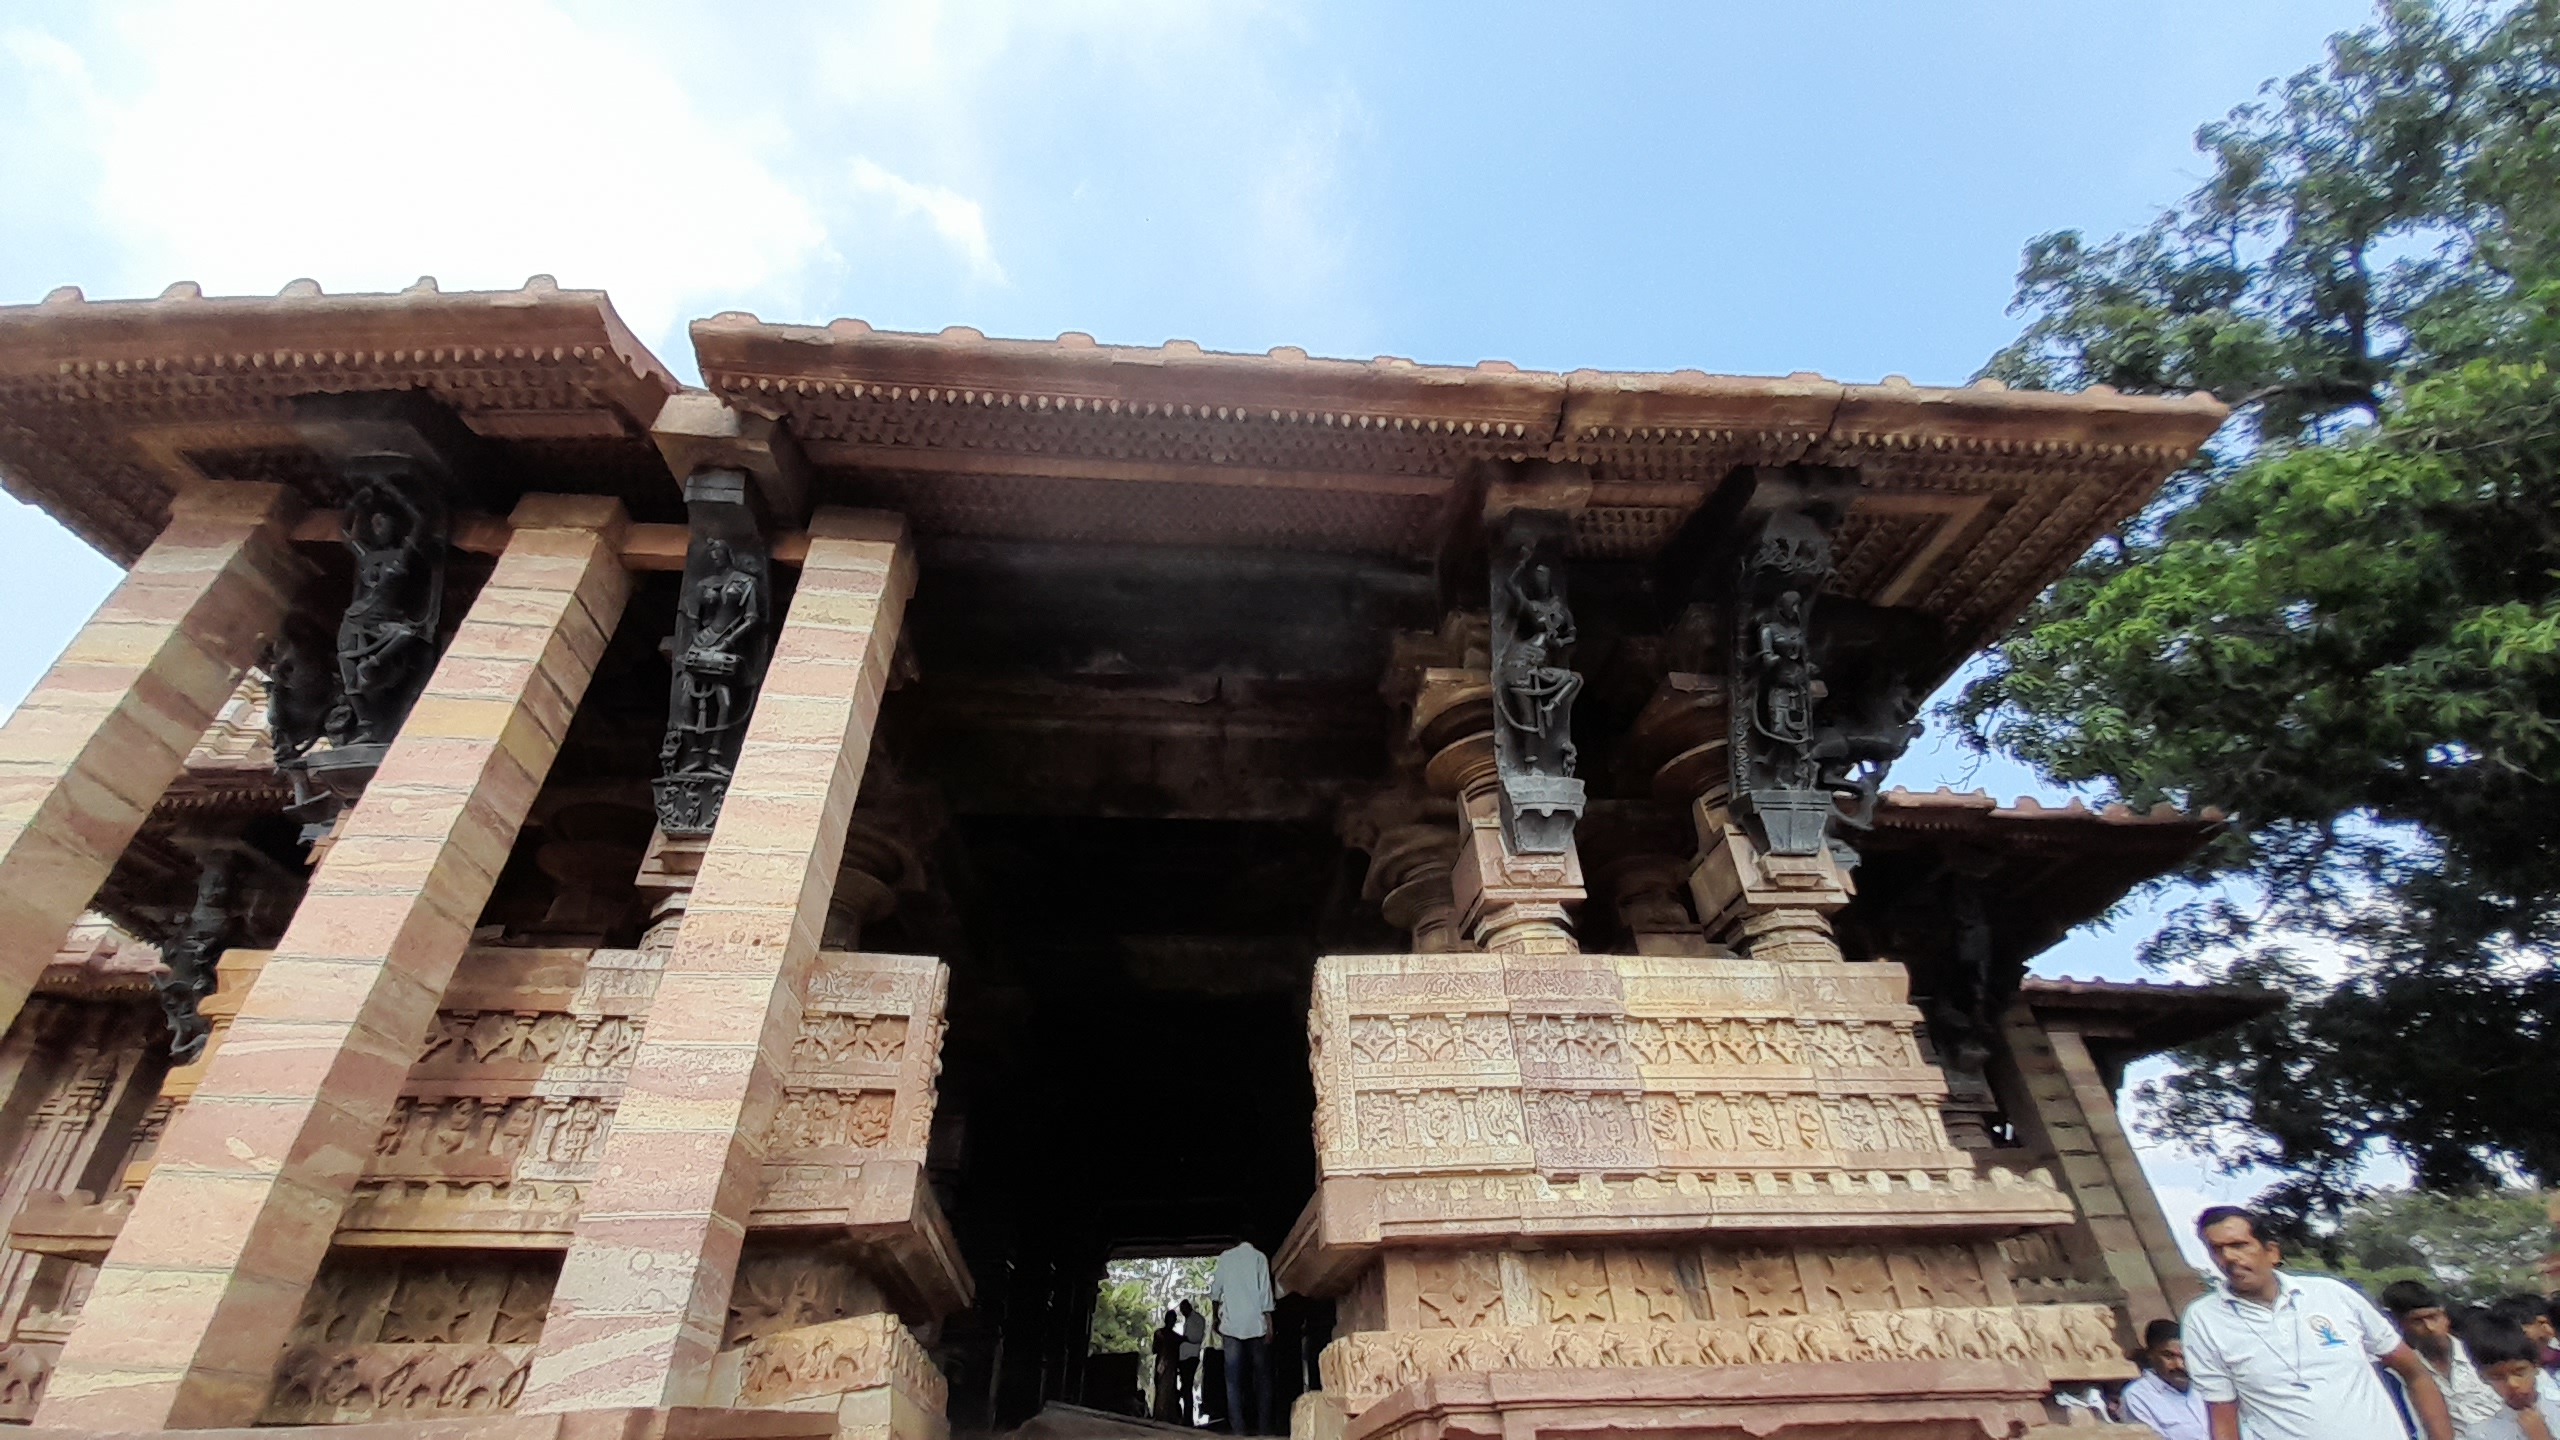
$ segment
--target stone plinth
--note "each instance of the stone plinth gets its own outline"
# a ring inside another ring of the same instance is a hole
[[[1902,968],[1703,956],[1438,955],[1329,957],[1319,963],[1312,1009],[1319,1191],[1278,1257],[1289,1290],[1338,1296],[1338,1340],[1325,1352],[1327,1391],[1342,1399],[1355,1435],[1520,1423],[1507,1396],[1557,1429],[1688,1426],[1672,1397],[1718,1395],[1748,1427],[1792,1423],[1773,1407],[1834,1387],[1842,1397],[1823,1423],[1885,1420],[1920,1434],[1944,1423],[2004,1434],[2009,1417],[2035,1417],[2048,1382],[2130,1376],[2106,1306],[2018,1305],[1996,1241],[2072,1219],[2071,1203],[2048,1176],[1978,1168],[1938,1123],[1944,1078],[1920,1056]],[[1366,1411],[1394,1395],[1402,1420],[1372,1423]],[[1890,1393],[1921,1406],[1877,1411],[1864,1398]]]
[[[789,1329],[763,1336],[725,1353],[715,1370],[711,1393],[715,1399],[741,1406],[808,1412],[834,1416],[839,1440],[945,1440],[947,1395],[944,1380],[909,1332],[893,1315],[875,1314]]]
[[[1318,964],[1312,1026],[1320,1191],[1281,1255],[1291,1288],[1331,1288],[1378,1245],[1754,1233],[1778,1227],[1847,1233],[1870,1228],[1992,1235],[2069,1221],[2070,1203],[2048,1177],[1985,1171],[1948,1141],[1936,1112],[1945,1080],[1919,1056],[1905,973],[1896,965],[1790,964],[1704,957],[1439,955],[1327,957]]]
[[[616,1121],[631,1068],[647,1025],[666,956],[652,951],[480,947],[467,955],[337,1234],[338,1246],[566,1249]],[[947,969],[930,957],[821,952],[767,1147],[752,1229],[810,1231],[860,1247],[891,1294],[919,1313],[939,1315],[966,1305],[970,1285],[921,1170],[939,1068]]]
[[[538,1414],[468,1414],[438,1405],[432,1398],[405,1407],[400,1418],[332,1426],[332,1440],[828,1440],[836,1434],[833,1416],[792,1411],[695,1407],[649,1408],[633,1407]],[[103,1431],[44,1426],[20,1431],[31,1440],[101,1440],[107,1436],[193,1437],[197,1440],[274,1440],[273,1427],[140,1431]]]
[[[1502,1436],[1509,1440],[1644,1432],[1811,1437],[1861,1440],[1884,1433],[1935,1440],[1997,1440],[2044,1419],[2040,1384],[2024,1366],[1989,1361],[1864,1364],[1737,1365],[1732,1367],[1658,1366],[1639,1369],[1574,1367],[1433,1375],[1356,1414],[1344,1430],[1344,1440],[1437,1440],[1458,1436]]]

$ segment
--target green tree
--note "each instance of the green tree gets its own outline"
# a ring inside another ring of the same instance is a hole
[[[2036,603],[1955,706],[1975,745],[2008,749],[2059,782],[2098,784],[2133,802],[2220,807],[2234,823],[2191,878],[2223,882],[2180,911],[2146,957],[2289,990],[2288,1010],[2189,1051],[2185,1070],[2153,1091],[2167,1132],[2287,1177],[2263,1202],[2299,1216],[2345,1207],[2371,1145],[2397,1149],[2427,1187],[2479,1186],[2506,1165],[2560,1178],[2560,1113],[2544,1102],[2560,1033],[2560,394],[2553,368],[2560,283],[2560,0],[2507,8],[2390,3],[2369,28],[2333,38],[2327,58],[2198,134],[2214,174],[2144,231],[2094,245],[2068,232],[2031,242],[2019,282],[2026,329],[1985,371],[2016,386],[2213,391],[2236,409],[2212,450]]]
[[[1144,1280],[1134,1276],[1107,1276],[1097,1294],[1090,1337],[1089,1353],[1149,1353],[1149,1339],[1160,1320],[1161,1311],[1153,1305]]]
[[[2448,1194],[2403,1190],[2381,1192],[2355,1204],[2314,1240],[2311,1254],[2288,1258],[2299,1267],[2327,1270],[2360,1285],[2371,1296],[2391,1282],[2411,1278],[2429,1283],[2454,1304],[2480,1304],[2509,1293],[2542,1291],[2540,1264],[2552,1243],[2548,1194],[2520,1188],[2492,1188]]]

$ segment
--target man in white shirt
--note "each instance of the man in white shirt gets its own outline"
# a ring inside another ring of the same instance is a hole
[[[1267,1259],[1251,1243],[1242,1240],[1218,1257],[1208,1295],[1225,1356],[1226,1406],[1232,1432],[1238,1435],[1272,1435],[1273,1431],[1270,1362],[1270,1335],[1274,1295]],[[1250,1429],[1245,1401],[1246,1374],[1252,1372],[1253,1418]]]
[[[2152,1321],[2144,1332],[2143,1373],[2124,1387],[2119,1398],[2126,1420],[2148,1427],[2165,1440],[2211,1440],[2205,1400],[2194,1388],[2185,1360],[2178,1322],[2165,1318]]]
[[[2493,1388],[2481,1377],[2463,1341],[2455,1336],[2448,1311],[2434,1290],[2420,1281],[2404,1280],[2385,1286],[2380,1295],[2381,1307],[2390,1315],[2397,1330],[2433,1373],[2445,1397],[2458,1440],[2480,1440],[2483,1428],[2505,1416],[2508,1409]]]
[[[1178,1362],[1178,1407],[1182,1424],[1192,1424],[1196,1416],[1197,1374],[1207,1330],[1206,1318],[1188,1298],[1179,1304],[1181,1343]]]
[[[2432,1373],[2381,1312],[2350,1286],[2325,1276],[2288,1274],[2280,1269],[2281,1249],[2262,1235],[2255,1215],[2235,1207],[2213,1207],[2200,1215],[2197,1228],[2224,1282],[2188,1306],[2179,1327],[2193,1387],[2204,1397],[2212,1440],[2252,1440],[2404,1440],[2407,1433],[2373,1366],[2378,1361],[2401,1377],[2425,1440],[2456,1440],[2445,1399]]]

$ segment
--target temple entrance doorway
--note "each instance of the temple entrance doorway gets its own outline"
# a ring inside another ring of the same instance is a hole
[[[974,1307],[946,1322],[933,1352],[949,1378],[955,1431],[1002,1432],[1053,1402],[1111,1407],[1132,1388],[1127,1360],[1093,1361],[1096,1304],[1114,1259],[1205,1259],[1243,1238],[1272,1256],[1311,1194],[1315,1175],[1306,1025],[1314,960],[1329,945],[1396,948],[1358,927],[1360,857],[1322,824],[1080,817],[959,817],[940,850],[952,879],[948,933],[926,935],[927,916],[909,915],[907,942],[950,956],[953,975],[933,1165],[935,1186],[977,1285]],[[1275,1396],[1284,1407],[1332,1323],[1329,1303],[1285,1303],[1273,1355]]]

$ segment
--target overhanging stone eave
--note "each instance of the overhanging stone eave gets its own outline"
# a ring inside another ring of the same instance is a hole
[[[290,456],[283,471],[215,478],[289,478],[308,461],[287,411],[295,396],[425,389],[486,438],[526,444],[624,444],[637,456],[653,454],[646,431],[678,383],[596,290],[564,290],[537,276],[521,290],[444,293],[427,281],[404,292],[328,295],[301,281],[275,296],[206,298],[191,284],[175,285],[155,299],[89,301],[68,286],[39,304],[0,307],[0,487],[45,511],[117,563],[129,563],[158,532],[174,489],[201,473],[188,455],[207,451]]]

